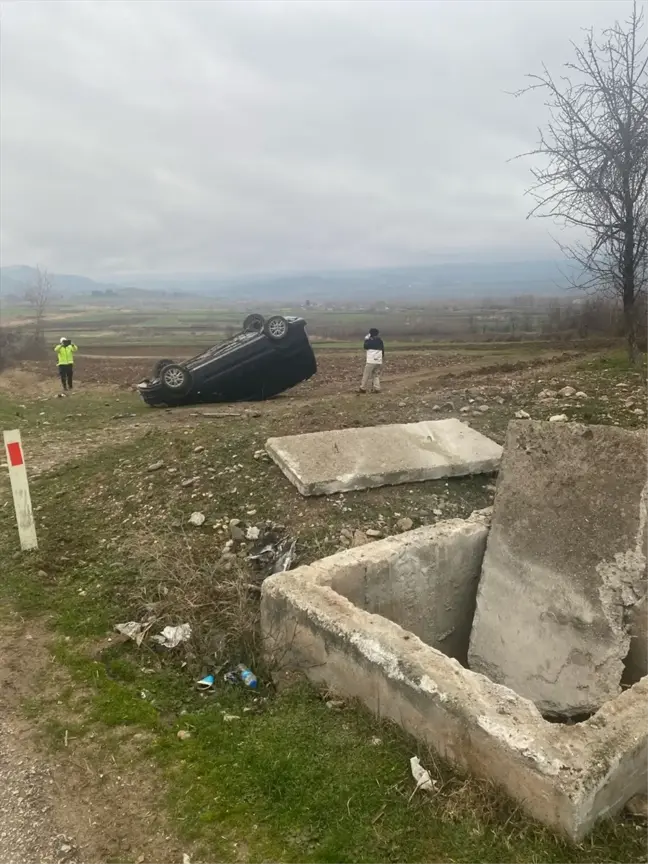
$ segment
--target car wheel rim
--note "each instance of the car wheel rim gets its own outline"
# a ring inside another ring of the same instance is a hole
[[[164,374],[164,380],[169,388],[176,389],[182,386],[184,382],[184,373],[178,369],[169,369]]]
[[[286,331],[286,326],[283,321],[279,320],[269,322],[269,330],[271,335],[278,338],[283,336]]]

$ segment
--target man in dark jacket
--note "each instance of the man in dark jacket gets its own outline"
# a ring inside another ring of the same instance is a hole
[[[364,371],[360,388],[360,393],[373,392],[380,392],[380,377],[384,356],[384,345],[377,328],[371,328],[364,341],[364,349],[366,353],[366,359]]]

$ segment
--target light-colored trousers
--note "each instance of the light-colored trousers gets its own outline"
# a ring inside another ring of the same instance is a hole
[[[376,364],[366,363],[362,379],[361,388],[362,391],[369,391],[380,392],[380,377],[382,366],[382,364]]]

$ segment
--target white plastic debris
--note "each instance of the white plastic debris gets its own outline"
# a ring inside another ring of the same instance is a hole
[[[288,571],[291,567],[295,556],[296,540],[291,541],[287,541],[281,544],[279,551],[280,553],[277,558],[272,573],[278,573]]]
[[[151,625],[132,621],[128,622],[120,623],[115,626],[115,630],[121,634],[135,641],[139,647]]]
[[[160,634],[152,637],[152,639],[167,648],[175,648],[180,644],[187,641],[191,638],[191,628],[190,624],[186,623],[181,625],[165,627]]]
[[[432,779],[428,771],[422,766],[418,757],[413,755],[410,760],[411,773],[416,782],[416,786],[410,797],[412,797],[419,788],[427,792],[433,792],[436,784]]]
[[[192,513],[188,521],[192,525],[199,527],[203,525],[205,521],[206,517],[203,513],[197,511]]]

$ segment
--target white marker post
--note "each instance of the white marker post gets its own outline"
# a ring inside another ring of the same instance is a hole
[[[18,527],[21,549],[25,551],[34,550],[38,548],[35,524],[32,509],[22,443],[19,429],[2,433],[4,440],[14,504]]]

